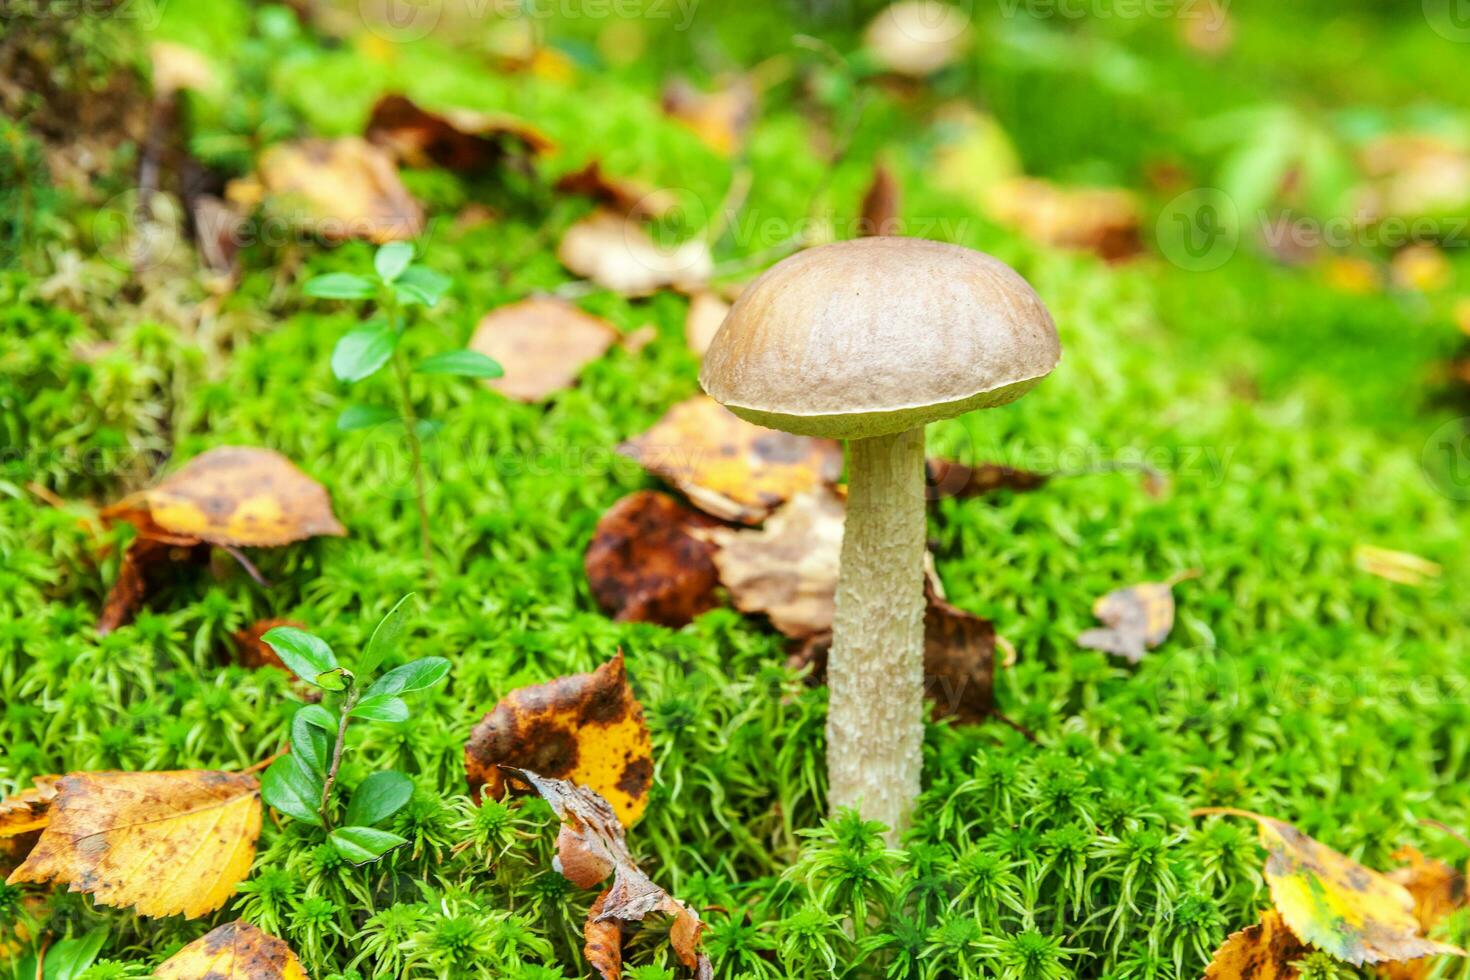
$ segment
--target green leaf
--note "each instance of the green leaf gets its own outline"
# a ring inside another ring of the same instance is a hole
[[[261,796],[268,805],[293,818],[312,825],[321,826],[321,819],[318,812],[324,781],[306,770],[293,754],[289,754],[273,762],[261,777]]]
[[[344,818],[349,825],[370,826],[377,824],[402,808],[412,796],[413,784],[408,776],[400,772],[389,770],[373,773],[363,780],[353,793]]]
[[[379,695],[366,697],[357,703],[351,712],[352,717],[375,721],[398,722],[406,720],[409,716],[408,704],[396,695]]]
[[[447,659],[440,657],[429,657],[413,661],[389,671],[372,684],[366,692],[366,697],[411,693],[429,688],[440,682],[447,674],[451,665]]]
[[[307,281],[302,291],[308,296],[325,299],[350,300],[371,299],[377,295],[377,287],[371,280],[359,275],[344,273],[332,273],[319,276]]]
[[[262,639],[278,654],[287,667],[300,678],[314,684],[318,676],[337,667],[338,663],[330,647],[322,639],[296,627],[283,626],[273,628],[262,635]]]
[[[452,279],[422,265],[411,265],[394,280],[391,287],[399,301],[407,305],[419,304],[428,307],[435,306],[452,284]]]
[[[347,826],[334,831],[329,835],[329,839],[342,857],[354,865],[362,865],[378,860],[386,853],[394,848],[406,843],[406,839],[398,835],[369,827]]]
[[[331,711],[319,704],[312,704],[303,707],[297,711],[295,718],[303,718],[308,723],[330,734],[335,734],[339,725],[339,718]]]
[[[317,675],[314,682],[328,692],[339,693],[350,687],[355,678],[353,673],[346,668],[340,666]]]
[[[400,599],[377,625],[364,650],[358,666],[358,674],[365,676],[371,674],[383,660],[387,653],[395,649],[405,631],[410,610],[407,605],[414,594],[410,593]]]
[[[379,406],[353,404],[344,409],[337,418],[336,426],[339,431],[354,431],[394,422],[400,421],[400,415],[394,410]]]
[[[464,349],[439,353],[426,358],[415,365],[414,371],[424,374],[447,375],[490,379],[502,377],[504,373],[502,366],[490,357],[472,350]]]
[[[330,747],[330,743],[327,731],[313,721],[312,716],[308,712],[309,708],[318,706],[307,706],[297,711],[292,719],[291,730],[291,755],[296,758],[308,772],[325,777]]]
[[[375,321],[372,325],[350,331],[338,340],[331,357],[331,366],[333,373],[340,381],[353,382],[369,377],[383,367],[391,356],[397,344],[398,334],[380,321]]]
[[[76,980],[92,965],[106,941],[109,930],[105,925],[92,930],[82,937],[62,940],[53,944],[46,950],[42,977],[46,980]],[[33,967],[28,976],[36,976]]]
[[[374,257],[374,266],[377,273],[385,282],[393,283],[411,263],[414,256],[414,247],[410,242],[396,241],[385,244],[379,248]]]

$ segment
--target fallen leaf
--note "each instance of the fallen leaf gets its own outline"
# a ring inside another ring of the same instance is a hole
[[[157,980],[308,980],[306,972],[295,954],[285,942],[242,920],[237,920],[218,927],[186,946],[159,966],[152,975]]]
[[[599,209],[569,228],[558,246],[557,257],[571,272],[614,292],[627,296],[644,296],[670,286],[692,289],[706,283],[713,271],[712,258],[707,243],[697,236],[672,247],[656,243],[642,224],[631,218],[606,209]]]
[[[344,536],[346,532],[333,513],[327,491],[279,453],[263,448],[226,446],[206,451],[151,488],[127,497],[102,511],[103,519],[134,522],[142,536],[183,544],[195,540],[223,546],[278,546],[321,535]],[[143,512],[150,523],[137,524]]]
[[[251,208],[264,203],[294,227],[303,228],[329,241],[364,239],[378,243],[416,238],[424,228],[424,211],[403,186],[389,152],[358,137],[343,137],[332,140],[313,138],[271,146],[259,157],[255,176],[230,183],[226,196],[240,207]]]
[[[1368,180],[1354,192],[1350,211],[1367,224],[1394,217],[1410,221],[1423,217],[1437,218],[1462,214],[1470,199],[1470,150],[1462,141],[1436,133],[1416,132],[1393,132],[1377,137],[1364,145],[1359,155],[1359,163]]]
[[[0,840],[44,829],[48,822],[50,805],[57,794],[57,784],[62,777],[55,775],[34,776],[31,787],[0,800]]]
[[[977,209],[985,210],[996,187],[1022,175],[1019,154],[1006,131],[993,116],[982,114],[966,102],[953,102],[943,106],[936,112],[935,133],[937,145],[926,175],[935,187],[961,198]]]
[[[932,708],[934,718],[953,717],[961,724],[980,724],[994,713],[994,675],[997,638],[994,624],[989,620],[956,607],[937,595],[930,580],[926,578],[926,592],[924,674],[926,694],[933,703]]]
[[[1053,475],[992,463],[966,464],[938,458],[931,458],[925,461],[930,500],[949,498],[964,499],[1005,490],[1023,492],[1036,489],[1046,484]]]
[[[1465,955],[1464,950],[1420,937],[1413,895],[1403,886],[1308,837],[1289,824],[1259,814],[1227,808],[1203,808],[1193,814],[1243,817],[1255,821],[1268,856],[1263,872],[1275,906],[1288,928],[1302,941],[1353,965],[1410,960],[1433,955]]]
[[[534,155],[554,150],[555,144],[547,135],[527,122],[508,115],[455,108],[432,111],[424,108],[403,95],[389,94],[381,97],[373,107],[365,132],[367,140],[392,151],[400,161],[414,167],[438,166],[458,172],[472,172],[496,167],[511,151]]]
[[[896,235],[901,233],[901,190],[891,171],[881,163],[875,166],[872,179],[861,202],[858,232],[860,236]]]
[[[620,980],[622,963],[622,929],[620,921],[614,918],[603,919],[607,900],[611,892],[610,888],[601,893],[589,910],[584,926],[584,955],[591,967],[606,980]]]
[[[780,633],[797,640],[831,631],[845,515],[844,502],[830,489],[821,487],[798,494],[773,514],[760,529],[742,530],[718,527],[696,533],[715,544],[714,563],[735,607],[743,612],[765,614]]]
[[[605,173],[599,160],[592,160],[580,169],[566,173],[557,180],[554,187],[557,191],[585,196],[623,215],[641,218],[658,218],[667,214],[677,206],[677,196],[671,191],[654,188],[636,180],[614,177]]]
[[[544,777],[526,769],[511,770],[549,803],[562,822],[557,841],[556,869],[577,887],[591,888],[613,875],[613,884],[600,896],[589,916],[589,923],[642,921],[650,912],[661,912],[674,918],[669,937],[676,956],[685,967],[694,970],[698,980],[711,980],[712,968],[708,957],[698,949],[704,925],[691,908],[674,898],[642,872],[629,854],[623,828],[609,803],[593,789],[563,780]],[[605,980],[614,980],[616,973],[603,973]]]
[[[1467,896],[1465,873],[1450,865],[1425,856],[1413,846],[1403,846],[1391,856],[1402,865],[1389,872],[1388,877],[1405,888],[1413,898],[1415,915],[1426,934],[1451,913],[1465,905]]]
[[[1133,663],[1141,662],[1147,650],[1158,647],[1168,636],[1173,627],[1175,615],[1175,604],[1172,589],[1178,582],[1198,576],[1196,571],[1191,570],[1178,574],[1163,582],[1147,582],[1109,592],[1094,603],[1093,614],[1106,625],[1085,631],[1076,638],[1079,646],[1121,656]]]
[[[504,795],[505,783],[501,767],[540,767],[557,779],[565,778],[591,788],[612,803],[624,825],[631,826],[644,811],[653,773],[651,742],[642,709],[628,682],[622,652],[592,672],[561,677],[543,684],[518,689],[505,696],[474,728],[464,750],[471,794],[498,799]]]
[[[765,519],[775,507],[803,492],[831,484],[840,478],[843,462],[841,446],[834,441],[790,434],[757,426],[739,418],[708,396],[697,396],[675,405],[647,432],[618,446],[618,451],[683,492],[696,507],[720,519],[756,525]]]
[[[609,322],[586,313],[566,301],[548,297],[535,297],[492,310],[481,319],[468,347],[495,360],[503,366],[504,376],[483,382],[489,387],[522,402],[537,402],[573,385],[584,366],[601,357],[619,338],[618,330]]]
[[[1260,922],[1230,935],[1215,953],[1204,974],[1204,980],[1295,980],[1300,974],[1291,964],[1309,953],[1310,949],[1292,934],[1278,912],[1268,909],[1262,913]]]
[[[1443,570],[1439,564],[1410,553],[1391,550],[1369,545],[1357,545],[1353,551],[1353,560],[1356,567],[1365,572],[1407,586],[1420,587],[1441,576]]]
[[[688,348],[697,355],[703,357],[730,310],[731,305],[714,292],[699,289],[691,297],[685,321],[685,335]]]
[[[218,78],[208,60],[198,51],[183,45],[156,40],[149,47],[152,83],[155,94],[165,95],[188,89],[212,93],[218,86]]]
[[[1034,241],[1054,247],[1089,251],[1108,261],[1120,261],[1137,255],[1142,251],[1139,204],[1133,193],[1121,188],[1093,187],[1065,187],[1037,178],[1020,178],[996,184],[987,196],[986,213],[996,221],[1015,229]]]
[[[306,624],[295,620],[279,618],[270,618],[257,621],[248,628],[233,632],[231,636],[235,646],[237,662],[243,667],[254,669],[265,667],[276,668],[290,673],[289,669],[271,646],[262,639],[265,633],[277,627],[291,627],[299,629],[306,629]]]
[[[719,579],[712,558],[714,545],[690,533],[692,529],[712,527],[717,522],[662,493],[645,490],[628,495],[617,502],[600,518],[583,561],[593,597],[604,611],[620,622],[653,622],[677,629],[718,604],[714,591]]]
[[[8,884],[60,882],[70,884],[70,891],[89,892],[97,903],[119,907],[134,906],[139,914],[158,917],[179,914],[194,919],[223,906],[250,869],[263,817],[257,778],[233,772],[191,771],[71,773],[58,781],[48,823],[26,861],[8,877]]]
[[[755,90],[749,79],[740,77],[726,80],[713,92],[702,92],[680,78],[665,86],[662,95],[662,107],[667,114],[687,126],[705,144],[721,155],[731,156],[740,148],[755,116],[756,103]]]
[[[654,324],[646,323],[622,336],[621,347],[631,355],[637,355],[658,337],[658,329]]]
[[[176,540],[164,540],[141,533],[129,543],[122,556],[117,579],[109,590],[96,626],[99,635],[105,635],[130,621],[165,569],[186,563],[203,564],[208,561],[208,547],[197,539],[185,539],[188,543],[180,543]]]
[[[957,6],[937,0],[901,0],[880,12],[868,25],[863,35],[864,45],[879,66],[893,73],[921,79],[951,64],[959,57],[969,37],[969,18]]]

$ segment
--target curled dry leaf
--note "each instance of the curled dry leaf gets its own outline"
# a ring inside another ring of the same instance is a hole
[[[707,93],[697,89],[681,78],[665,86],[662,96],[662,105],[665,112],[689,128],[709,147],[724,156],[733,155],[741,146],[755,115],[756,99],[754,86],[749,79],[741,77],[727,80],[715,91]]]
[[[134,906],[140,915],[198,917],[221,907],[250,869],[263,818],[257,779],[245,774],[192,770],[164,772],[105,772],[68,774],[57,783],[48,823],[26,861],[7,878],[10,884],[58,882],[69,883],[71,891],[89,892],[97,903],[119,907]]]
[[[185,947],[158,967],[153,975],[156,980],[287,980],[308,980],[305,970],[297,957],[285,942],[242,920],[238,920],[217,927]]]
[[[889,168],[880,163],[875,166],[872,179],[862,199],[858,231],[860,236],[900,235],[901,188]]]
[[[1241,817],[1255,821],[1268,856],[1263,872],[1275,906],[1292,933],[1308,944],[1353,965],[1411,960],[1440,954],[1466,955],[1460,948],[1422,938],[1413,895],[1402,885],[1317,842],[1289,824],[1252,812],[1219,808],[1197,810],[1194,815],[1221,815]]]
[[[536,402],[573,385],[584,366],[601,357],[620,336],[611,323],[586,313],[566,301],[547,297],[535,297],[495,309],[481,319],[468,347],[495,360],[504,367],[504,376],[484,381],[487,386],[521,402]]]
[[[946,67],[958,58],[969,38],[969,18],[959,7],[939,0],[902,0],[882,10],[869,24],[864,33],[864,45],[879,66],[895,74],[920,78]]]
[[[1198,572],[1191,570],[1178,574],[1163,582],[1148,582],[1112,591],[1099,598],[1093,606],[1093,614],[1106,625],[1082,632],[1077,639],[1079,646],[1121,656],[1133,663],[1141,662],[1147,650],[1158,647],[1168,636],[1174,624],[1175,606],[1172,587],[1180,581],[1197,576]]]
[[[508,115],[457,108],[429,111],[401,94],[388,94],[380,98],[373,108],[365,132],[367,140],[390,150],[402,161],[413,167],[439,166],[456,171],[467,172],[487,169],[498,165],[508,152],[517,151],[532,155],[552,151],[556,145],[547,135],[527,122]]]
[[[1036,178],[1021,178],[995,184],[986,198],[987,212],[994,220],[1016,229],[1036,242],[1061,248],[1087,250],[1108,261],[1118,261],[1136,256],[1142,251],[1139,204],[1131,192],[1120,188],[1064,187]]]
[[[604,918],[607,899],[612,892],[608,889],[601,893],[589,910],[584,926],[584,955],[589,965],[605,980],[620,980],[622,973],[622,927],[620,921],[614,918]]]
[[[719,580],[712,558],[715,545],[692,534],[692,530],[716,526],[712,519],[659,492],[644,490],[628,495],[617,502],[600,518],[584,560],[591,591],[601,608],[619,622],[651,622],[677,628],[718,604],[713,592]]]
[[[554,186],[557,191],[589,197],[598,203],[627,216],[641,218],[658,218],[669,213],[677,204],[677,197],[672,191],[659,189],[632,179],[615,177],[605,173],[599,160],[592,160],[580,169],[569,172],[558,178]]]
[[[699,290],[691,296],[685,322],[685,338],[690,350],[700,356],[704,355],[730,310],[731,304],[712,291]]]
[[[713,977],[709,958],[699,948],[703,925],[694,911],[661,888],[637,866],[628,851],[624,830],[608,802],[592,789],[568,781],[544,777],[530,770],[511,770],[514,776],[525,781],[552,806],[562,823],[557,842],[556,869],[579,888],[595,887],[612,874],[613,884],[600,896],[589,915],[589,941],[612,942],[610,933],[590,927],[606,922],[638,922],[654,911],[674,917],[670,935],[671,946],[680,962],[701,980]],[[620,970],[620,950],[615,958],[606,955],[602,961]],[[603,972],[604,980],[615,980],[618,972]]]
[[[141,536],[183,545],[199,541],[222,546],[278,546],[320,535],[343,536],[346,532],[333,513],[327,491],[278,452],[254,447],[220,447],[202,454],[151,488],[127,497],[101,512],[105,520],[127,520],[137,525]],[[147,523],[138,523],[140,514],[147,514]]]
[[[106,635],[130,620],[166,569],[186,564],[204,565],[208,560],[209,547],[196,539],[186,539],[189,543],[181,544],[174,540],[161,540],[140,531],[124,552],[117,579],[107,594],[96,628],[99,635]]]
[[[474,728],[464,750],[471,793],[499,799],[506,789],[501,767],[539,767],[554,778],[569,779],[594,790],[613,805],[625,826],[634,823],[645,809],[653,772],[651,743],[642,709],[627,680],[622,653],[592,672],[562,677],[543,684],[518,689],[505,696]]]
[[[403,186],[389,152],[356,137],[344,137],[332,140],[314,138],[271,146],[259,157],[255,177],[231,182],[226,194],[232,202],[248,209],[264,202],[297,227],[303,228],[329,241],[364,239],[378,243],[415,238],[424,228],[424,211]]]
[[[1053,475],[992,463],[982,463],[971,465],[943,459],[931,458],[926,461],[926,475],[930,499],[956,498],[963,499],[1005,490],[1023,492],[1039,488],[1049,481]]]
[[[1204,980],[1296,980],[1300,973],[1290,964],[1310,953],[1310,949],[1292,934],[1277,911],[1269,909],[1262,912],[1260,922],[1230,935],[1215,953],[1204,974]]]
[[[1461,871],[1443,862],[1427,857],[1413,847],[1405,846],[1394,853],[1393,858],[1404,863],[1389,872],[1388,877],[1408,890],[1414,901],[1414,914],[1424,934],[1429,934],[1444,918],[1466,905],[1466,877]],[[1387,980],[1427,980],[1435,965],[1435,959],[1421,959],[1406,962],[1382,964],[1379,974]]]
[[[0,800],[0,839],[10,838],[44,829],[48,822],[50,805],[57,794],[57,785],[62,777],[55,775],[42,775],[34,778],[31,787],[13,795]]]
[[[839,443],[767,429],[742,420],[711,398],[698,396],[673,406],[649,431],[620,445],[617,450],[682,491],[696,507],[718,518],[750,524],[760,524],[775,507],[801,493],[833,483],[840,477],[843,459]]]
[[[693,289],[703,285],[713,273],[713,261],[707,244],[702,238],[692,238],[678,245],[664,246],[656,243],[642,224],[636,220],[606,209],[600,209],[570,227],[558,246],[557,257],[568,270],[605,288],[626,296],[644,296],[670,286]]]

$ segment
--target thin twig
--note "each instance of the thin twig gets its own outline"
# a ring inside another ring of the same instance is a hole
[[[263,588],[270,589],[271,584],[259,571],[237,546],[225,544],[220,547],[235,559],[252,579]]]
[[[266,758],[239,771],[243,774],[253,774],[262,771],[289,752],[289,746],[286,746]]]
[[[340,708],[340,721],[329,769],[325,778],[319,810],[324,825],[330,829],[330,818],[328,812],[328,804],[331,790],[337,777],[345,741],[345,734],[349,720],[350,713],[357,700],[357,693],[354,687],[349,691]]]

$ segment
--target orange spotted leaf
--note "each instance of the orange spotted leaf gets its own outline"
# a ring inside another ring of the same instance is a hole
[[[1204,980],[1296,980],[1300,973],[1290,964],[1310,953],[1310,949],[1292,934],[1278,912],[1268,909],[1262,913],[1260,922],[1230,935],[1215,953],[1204,974]]]
[[[719,604],[714,592],[719,579],[711,557],[715,545],[690,533],[694,529],[712,527],[717,522],[660,492],[645,490],[628,495],[613,505],[599,521],[583,562],[591,591],[598,604],[617,621],[651,622],[677,628]]]
[[[152,975],[158,980],[203,980],[214,977],[218,980],[308,980],[305,970],[293,951],[281,940],[242,920],[238,920],[217,927],[181,950],[158,967]]]
[[[627,680],[622,653],[590,673],[567,676],[510,692],[472,730],[465,752],[467,774],[472,792],[498,799],[505,793],[503,766],[534,768],[552,778],[570,780],[592,789],[610,802],[625,825],[631,826],[645,810],[653,771],[651,742],[642,709]]]
[[[44,829],[49,819],[49,808],[57,793],[57,784],[62,777],[54,775],[42,775],[34,778],[32,786],[18,793],[0,800],[0,838],[8,838]]]
[[[607,899],[611,892],[610,888],[600,895],[589,910],[584,926],[584,955],[590,965],[605,980],[620,980],[622,973],[622,933],[620,921],[613,919],[603,919]]]

